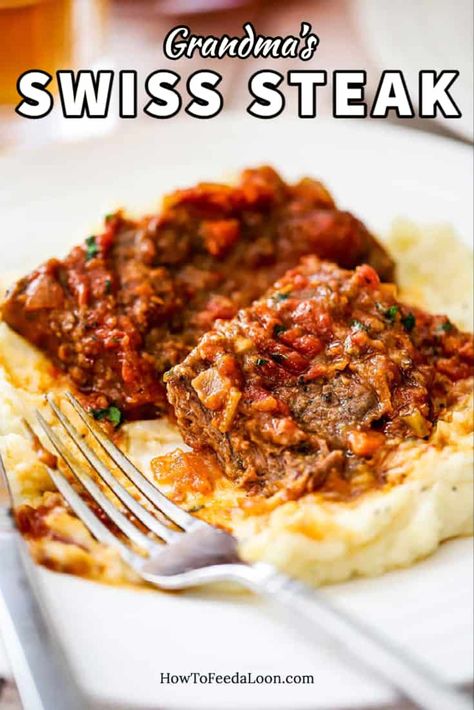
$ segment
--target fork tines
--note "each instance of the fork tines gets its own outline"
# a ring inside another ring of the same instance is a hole
[[[68,400],[85,425],[87,431],[100,446],[105,455],[105,460],[99,457],[69,419],[48,394],[47,401],[59,425],[59,431],[54,430],[38,410],[36,415],[40,425],[56,452],[95,503],[128,539],[146,553],[151,553],[159,543],[148,535],[152,533],[168,544],[179,537],[183,530],[187,531],[207,525],[182,509],[170,500],[149,481],[132,463],[128,458],[105,434],[71,393],[67,393]],[[134,567],[143,559],[122,542],[102,521],[57,468],[48,470],[55,485],[74,511],[98,540],[118,548],[119,553]],[[112,492],[125,508],[144,528],[144,532],[106,495],[85,468],[72,454],[65,442],[73,444],[97,476]],[[140,503],[114,475],[110,466],[110,462],[127,477],[140,493],[165,517],[163,522]]]

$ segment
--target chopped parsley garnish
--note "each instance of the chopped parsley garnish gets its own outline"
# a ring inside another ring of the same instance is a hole
[[[282,301],[286,300],[290,297],[290,293],[277,293],[274,295],[274,299],[277,301]]]
[[[386,319],[393,323],[394,321],[395,323],[396,316],[399,311],[399,307],[397,305],[393,305],[383,312]]]
[[[366,325],[360,321],[356,319],[351,322],[352,327],[358,331],[366,331],[368,330]]]
[[[287,330],[287,328],[286,326],[281,324],[278,324],[274,326],[273,331],[273,335],[274,337],[278,337],[281,334]]]
[[[263,358],[257,358],[255,362],[257,366],[263,366],[267,364],[268,362],[269,361]]]
[[[86,246],[86,261],[88,261],[95,257],[99,252],[99,248],[97,244],[95,236],[90,236],[85,240]]]
[[[104,286],[105,290],[105,294],[110,294],[112,289],[112,283],[111,279],[107,278],[105,281]]]
[[[187,512],[192,514],[195,513],[199,512],[201,510],[206,506],[202,505],[197,505],[195,506],[190,508]]]
[[[116,215],[117,214],[112,212],[105,215],[105,220],[106,224],[108,222],[116,216]]]
[[[451,321],[447,320],[447,321],[443,323],[439,326],[440,330],[444,331],[445,332],[450,332],[454,327]]]
[[[409,312],[407,315],[401,318],[401,322],[404,328],[407,332],[411,332],[415,326],[416,322],[415,315],[414,317],[413,313]]]
[[[92,415],[95,419],[100,421],[105,419],[115,426],[116,428],[122,423],[123,417],[121,410],[117,407],[112,405],[106,408],[94,409],[91,410]]]

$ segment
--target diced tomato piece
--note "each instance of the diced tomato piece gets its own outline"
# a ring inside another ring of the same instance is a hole
[[[356,276],[361,284],[365,284],[372,287],[376,287],[380,284],[380,280],[378,274],[372,267],[367,264],[364,264],[356,268]]]
[[[349,445],[355,455],[367,457],[372,456],[379,447],[383,446],[386,437],[381,433],[372,431],[368,432],[364,432],[356,430],[353,430],[348,433],[348,439]]]
[[[238,239],[240,230],[239,223],[236,219],[228,219],[226,220],[205,221],[201,224],[200,233],[204,241],[207,251],[213,256],[222,256],[229,250]]]

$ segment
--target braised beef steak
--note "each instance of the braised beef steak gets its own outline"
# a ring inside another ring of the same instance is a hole
[[[217,318],[228,319],[259,296],[304,254],[315,253],[349,268],[367,260],[385,280],[392,276],[393,263],[385,251],[354,216],[337,209],[331,196],[321,184],[308,178],[289,186],[269,167],[244,171],[235,186],[204,184],[169,195],[160,214],[133,220],[119,213],[108,216],[102,233],[91,236],[62,260],[52,259],[18,282],[8,295],[2,311],[4,321],[47,353],[85,395],[93,408],[105,408],[113,403],[129,417],[152,416],[168,408],[161,375],[182,360]]]
[[[290,498],[319,489],[335,495],[349,495],[382,482],[386,452],[404,438],[428,438],[434,422],[456,391],[456,384],[473,374],[473,336],[459,332],[446,317],[430,315],[397,302],[395,285],[381,283],[375,269],[365,264],[350,272],[315,257],[307,257],[254,304],[239,311],[232,321],[217,321],[186,359],[166,375],[168,395],[185,441],[197,451],[213,452],[225,474],[253,494],[271,495],[280,491]]]

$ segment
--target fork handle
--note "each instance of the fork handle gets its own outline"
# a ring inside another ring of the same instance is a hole
[[[417,659],[365,623],[336,607],[322,594],[300,582],[283,575],[267,564],[258,563],[253,566],[247,582],[252,589],[268,598],[271,602],[285,610],[289,619],[303,634],[319,641],[322,633],[339,650],[350,653],[353,658],[421,708],[428,710],[472,710],[472,703],[468,697],[451,688],[437,677]]]

